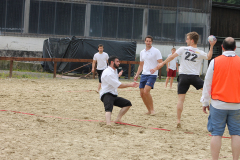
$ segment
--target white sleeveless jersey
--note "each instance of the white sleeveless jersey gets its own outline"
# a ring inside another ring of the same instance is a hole
[[[201,63],[203,59],[208,59],[207,55],[208,54],[203,51],[199,50],[198,48],[194,48],[190,46],[186,47],[180,47],[176,52],[180,57],[181,55],[181,61],[179,70],[179,74],[195,75],[199,75],[201,67]]]

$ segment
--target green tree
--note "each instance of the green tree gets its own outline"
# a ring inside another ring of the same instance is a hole
[[[240,5],[240,0],[213,0],[213,2],[218,2],[232,4],[236,4]]]

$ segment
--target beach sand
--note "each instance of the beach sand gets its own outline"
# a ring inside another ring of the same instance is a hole
[[[118,89],[120,96],[130,100],[133,105],[122,119],[124,122],[133,125],[122,125],[112,123],[111,127],[105,125],[105,113],[103,103],[99,100],[99,95],[96,91],[98,83],[98,79],[0,79],[1,88],[0,95],[1,100],[0,107],[0,160],[15,159],[23,160],[37,159],[41,160],[48,159],[58,159],[79,160],[77,159],[100,160],[104,159],[111,160],[206,160],[211,160],[210,147],[210,134],[207,130],[207,121],[208,115],[203,113],[200,101],[201,92],[192,87],[190,89],[186,96],[182,118],[182,128],[176,128],[177,83],[173,83],[173,89],[165,88],[165,82],[156,82],[154,89],[151,92],[153,99],[156,115],[150,116],[144,114],[147,110],[141,99],[138,88],[132,88]],[[232,159],[231,154],[231,140],[225,137],[222,141],[222,148],[220,154],[221,159],[228,160]],[[115,120],[120,108],[114,107],[111,120]],[[228,131],[225,131],[224,136],[229,137]],[[123,83],[131,82],[122,79]]]

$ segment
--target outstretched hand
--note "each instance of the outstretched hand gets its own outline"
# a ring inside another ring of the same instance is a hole
[[[135,88],[139,86],[139,83],[135,82],[133,82],[131,83],[132,87],[136,87]]]
[[[205,106],[203,107],[203,111],[206,115],[207,113],[207,109],[209,112],[209,106]]]
[[[123,70],[121,70],[118,74],[119,77],[121,77],[123,72]]]
[[[156,68],[150,70],[150,72],[152,75],[155,71],[156,73],[157,68],[160,69],[165,65],[163,63],[159,63]]]

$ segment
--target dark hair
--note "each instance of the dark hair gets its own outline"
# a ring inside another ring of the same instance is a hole
[[[104,47],[101,43],[100,45],[99,43],[98,48],[100,47]]]
[[[232,40],[227,40],[225,38],[222,44],[223,48],[227,51],[227,50],[234,51],[236,47],[236,43],[234,39],[233,38],[233,42]]]
[[[189,36],[190,40],[194,40],[194,44],[197,44],[199,38],[199,34],[196,32],[190,32],[186,35]]]
[[[148,34],[145,38],[145,42],[147,38],[150,38],[153,43],[153,37],[149,35]]]
[[[120,59],[116,56],[110,56],[108,60],[109,66],[111,63],[112,60],[114,63],[115,59]]]

